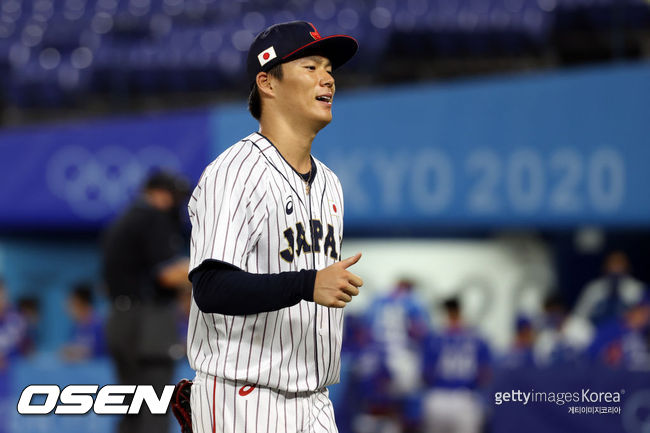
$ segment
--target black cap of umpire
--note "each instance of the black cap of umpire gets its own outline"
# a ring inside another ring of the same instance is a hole
[[[144,190],[160,189],[170,192],[174,197],[175,201],[179,203],[186,199],[190,192],[190,184],[186,178],[170,171],[163,170],[159,170],[150,174],[144,183]]]

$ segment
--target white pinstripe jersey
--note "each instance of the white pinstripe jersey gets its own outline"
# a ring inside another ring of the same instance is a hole
[[[188,206],[192,226],[191,245],[191,271],[207,260],[220,260],[252,273],[275,273],[308,269],[323,269],[339,260],[343,229],[343,197],[340,182],[331,170],[314,158],[315,175],[308,195],[303,180],[267,139],[258,133],[253,133],[229,148],[207,167],[194,190]],[[274,311],[248,315],[203,314],[192,299],[188,336],[188,356],[191,367],[197,371],[226,379],[237,380],[290,392],[312,391],[337,382],[339,378],[343,315],[343,309],[329,308],[304,300],[293,306]]]

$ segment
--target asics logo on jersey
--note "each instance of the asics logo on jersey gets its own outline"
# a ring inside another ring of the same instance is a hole
[[[336,239],[334,235],[334,227],[330,224],[327,225],[327,233],[324,238],[323,228],[321,221],[316,219],[312,219],[309,226],[311,235],[312,244],[308,243],[304,224],[301,222],[296,222],[295,232],[292,226],[283,231],[288,247],[280,252],[280,256],[286,261],[292,263],[296,255],[300,256],[302,252],[308,253],[310,252],[321,253],[321,241],[325,238],[322,247],[322,251],[325,255],[329,255],[333,259],[339,259],[339,255],[337,249]]]
[[[252,392],[255,388],[255,386],[253,385],[244,385],[239,389],[238,394],[243,397],[246,396]]]
[[[289,196],[286,204],[285,209],[287,215],[291,215],[293,212],[293,197],[291,196]]]

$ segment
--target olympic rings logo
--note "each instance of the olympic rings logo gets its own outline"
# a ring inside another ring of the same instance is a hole
[[[98,220],[112,215],[134,197],[146,175],[154,169],[180,170],[180,160],[170,151],[158,146],[150,146],[137,150],[133,150],[117,146],[106,146],[94,152],[81,146],[70,145],[60,148],[48,161],[46,169],[46,180],[48,187],[53,194],[66,202],[75,215],[85,220]]]

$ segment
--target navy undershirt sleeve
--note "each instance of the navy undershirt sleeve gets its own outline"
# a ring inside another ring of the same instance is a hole
[[[193,294],[196,304],[203,313],[217,313],[229,315],[244,315],[277,310],[297,304],[302,300],[313,301],[313,293],[317,270],[305,270],[297,272],[286,272],[275,274],[257,274],[246,272],[234,266],[218,261],[210,261],[203,264],[189,275],[193,285]]]

